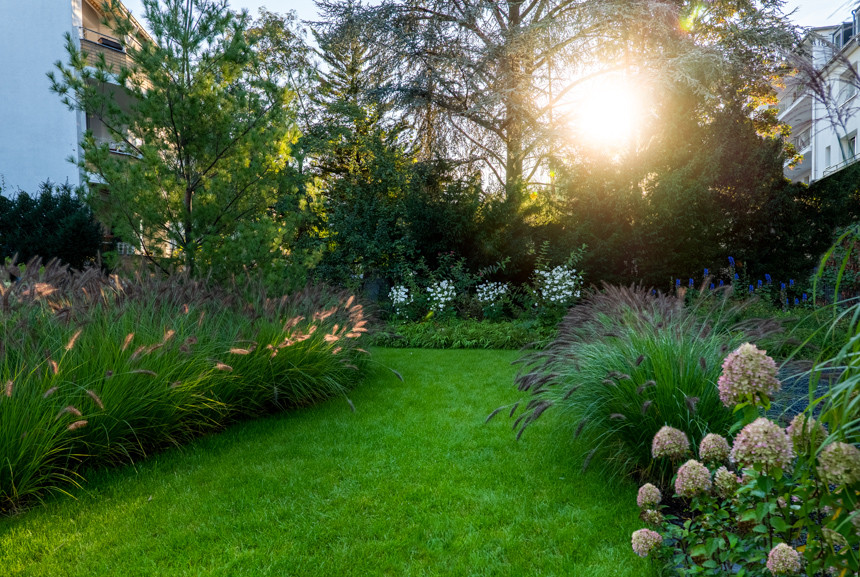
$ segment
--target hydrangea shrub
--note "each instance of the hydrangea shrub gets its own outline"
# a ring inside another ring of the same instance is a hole
[[[781,576],[802,574],[811,575],[860,575],[860,449],[852,443],[830,440],[823,425],[807,415],[796,416],[786,429],[764,416],[750,417],[749,408],[765,409],[768,396],[780,387],[770,362],[751,345],[728,356],[719,385],[722,400],[733,399],[739,420],[733,442],[717,435],[706,435],[699,444],[699,460],[689,459],[678,468],[673,481],[674,494],[669,498],[657,487],[645,483],[636,495],[642,521],[650,526],[634,532],[631,543],[636,554],[664,564],[668,574]],[[665,426],[652,439],[653,457],[678,463],[689,450],[686,432]]]

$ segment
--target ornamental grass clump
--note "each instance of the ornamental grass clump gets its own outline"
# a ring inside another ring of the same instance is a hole
[[[345,396],[361,376],[366,354],[360,346],[368,325],[361,304],[349,295],[314,286],[286,297],[271,298],[250,283],[229,292],[201,281],[184,278],[111,278],[92,268],[79,273],[53,263],[32,262],[24,272],[12,264],[19,282],[0,286],[0,348],[0,486],[0,510],[16,510],[29,499],[80,482],[79,468],[137,460],[165,446],[181,444],[203,433],[218,430],[233,421],[283,409],[304,406],[331,396]]]
[[[580,304],[571,308],[558,328],[558,337],[541,351],[530,353],[521,360],[526,367],[516,380],[517,387],[532,398],[519,403],[519,413],[512,411],[518,436],[541,415],[555,413],[566,438],[573,438],[572,450],[579,455],[584,465],[599,466],[606,474],[632,475],[668,488],[677,461],[686,455],[652,458],[652,438],[665,425],[682,431],[696,448],[708,433],[726,435],[733,422],[733,412],[722,404],[717,383],[726,354],[754,336],[774,334],[780,327],[770,321],[734,323],[744,305],[730,300],[728,289],[705,291],[688,305],[683,299],[636,287],[605,286],[601,292],[586,296]]]

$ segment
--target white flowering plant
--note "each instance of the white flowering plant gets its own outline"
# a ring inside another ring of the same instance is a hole
[[[453,304],[456,297],[456,290],[452,281],[445,279],[432,284],[426,289],[428,306],[431,311],[436,314],[451,313],[454,309]]]
[[[503,313],[505,304],[510,300],[510,289],[507,283],[487,281],[476,286],[476,297],[482,308],[484,317],[491,319],[499,318]]]
[[[575,303],[580,297],[583,283],[583,277],[576,269],[568,265],[560,265],[550,269],[535,270],[535,283],[538,294],[545,305],[564,307],[568,307]]]
[[[407,316],[407,308],[412,302],[412,296],[409,288],[404,285],[394,285],[390,290],[388,295],[391,303],[394,314],[399,317],[404,318]]]

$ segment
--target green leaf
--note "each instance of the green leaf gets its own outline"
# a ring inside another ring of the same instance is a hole
[[[771,526],[776,530],[780,532],[784,532],[789,528],[783,518],[779,517],[773,517],[770,521]]]
[[[692,547],[691,547],[689,551],[689,555],[693,557],[698,557],[708,555],[707,550],[704,544],[698,544]]]

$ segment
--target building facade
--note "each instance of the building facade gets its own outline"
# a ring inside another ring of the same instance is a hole
[[[806,55],[801,59],[798,73],[785,79],[785,85],[779,93],[778,118],[792,127],[791,140],[802,159],[794,166],[785,166],[785,176],[795,182],[813,183],[858,161],[857,135],[860,124],[860,94],[860,77],[858,73],[860,58],[858,15],[853,12],[851,20],[836,25],[814,28],[808,33],[804,45]]]
[[[91,130],[96,137],[107,140],[109,136],[105,127],[82,112],[69,110],[58,95],[50,91],[51,83],[46,73],[57,70],[54,63],[67,60],[66,35],[93,60],[103,53],[107,62],[119,67],[127,61],[125,41],[114,36],[109,28],[102,24],[101,0],[0,0],[0,127],[0,184],[3,194],[8,195],[20,190],[35,193],[42,182],[49,180],[56,184],[67,182],[73,186],[84,185],[84,177],[76,164],[81,156],[80,143],[85,130]],[[110,90],[115,88],[118,96],[122,94],[118,86],[105,86]],[[116,153],[122,153],[118,146]]]

